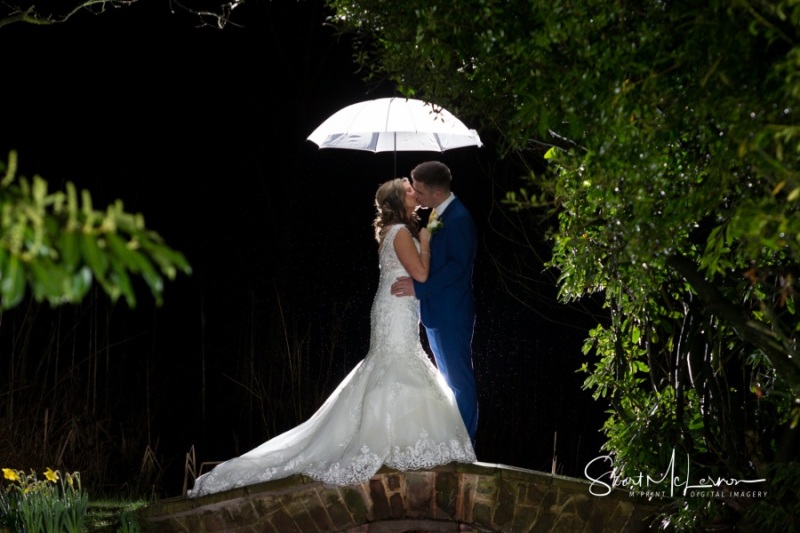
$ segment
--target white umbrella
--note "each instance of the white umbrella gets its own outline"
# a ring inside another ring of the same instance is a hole
[[[477,132],[469,128],[444,108],[421,100],[394,97],[365,101],[350,105],[334,113],[309,135],[308,139],[322,148],[333,148],[359,150],[375,152],[395,152],[395,162],[397,151],[432,151],[441,152],[452,149],[471,146],[481,147],[482,143]]]

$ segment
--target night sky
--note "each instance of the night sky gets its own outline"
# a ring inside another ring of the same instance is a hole
[[[334,111],[358,101],[395,95],[390,84],[367,85],[358,77],[348,41],[337,41],[319,1],[249,2],[235,18],[243,27],[201,28],[186,14],[170,14],[168,2],[149,2],[96,15],[82,14],[65,24],[46,27],[15,24],[0,29],[3,74],[0,154],[18,150],[21,175],[41,174],[55,190],[68,180],[92,191],[96,208],[121,198],[127,210],[144,214],[147,225],[188,257],[194,272],[167,285],[164,305],[157,310],[145,289],[135,311],[118,304],[116,319],[127,321],[125,356],[149,361],[153,378],[123,388],[133,405],[149,402],[148,432],[171,472],[165,484],[181,484],[184,453],[194,444],[200,461],[223,460],[244,452],[286,426],[287,422],[245,423],[234,398],[244,392],[234,376],[243,374],[243,361],[259,361],[254,373],[269,369],[269,349],[283,346],[283,333],[306,340],[306,357],[335,354],[331,378],[311,376],[320,399],[367,353],[371,300],[378,281],[377,252],[371,229],[374,190],[393,173],[392,155],[319,149],[305,138]],[[398,173],[404,175],[418,162],[436,158],[452,167],[455,192],[473,213],[481,243],[474,278],[479,312],[473,347],[482,409],[477,446],[478,459],[550,472],[555,432],[562,474],[581,476],[585,463],[599,454],[603,407],[581,389],[582,341],[594,321],[580,308],[557,303],[553,272],[545,271],[546,245],[522,246],[516,224],[535,224],[533,218],[510,213],[500,203],[506,191],[519,185],[513,166],[496,160],[490,133],[479,132],[487,146],[436,153],[399,153]],[[261,403],[284,402],[284,390],[258,397]],[[201,402],[201,360],[206,363],[206,403]],[[530,292],[520,292],[520,268]]]

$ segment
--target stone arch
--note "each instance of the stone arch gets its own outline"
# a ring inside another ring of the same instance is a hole
[[[606,497],[592,496],[587,481],[500,465],[476,464],[452,464],[429,470],[400,472],[384,467],[369,481],[358,485],[343,487],[326,486],[302,475],[236,489],[195,499],[177,498],[156,502],[142,509],[141,516],[154,531],[170,533],[252,532],[406,533],[562,531],[571,533],[584,530],[634,532],[649,529],[648,517],[659,508],[651,502],[619,490]]]

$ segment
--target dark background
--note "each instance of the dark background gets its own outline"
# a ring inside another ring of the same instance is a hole
[[[389,84],[365,85],[353,64],[349,41],[336,39],[321,1],[260,1],[244,5],[233,19],[243,26],[199,27],[197,19],[180,12],[171,13],[167,2],[142,2],[95,16],[84,12],[66,23],[51,26],[11,25],[0,29],[2,116],[0,154],[18,150],[21,175],[42,174],[54,191],[70,180],[91,190],[97,208],[121,198],[127,210],[144,214],[147,225],[188,258],[194,273],[167,284],[164,306],[156,308],[144,287],[134,311],[119,303],[112,309],[118,335],[109,363],[119,369],[109,395],[110,414],[140,425],[165,470],[164,491],[179,492],[185,453],[194,445],[199,461],[223,460],[243,452],[304,419],[366,353],[369,340],[369,311],[378,276],[376,247],[371,230],[374,191],[393,174],[393,155],[319,149],[305,138],[333,112],[356,101],[395,95]],[[481,244],[474,278],[478,310],[473,352],[482,409],[476,448],[480,461],[550,471],[557,434],[558,472],[580,478],[585,463],[599,454],[603,406],[581,389],[582,342],[594,321],[582,307],[557,304],[554,273],[545,269],[547,246],[535,237],[542,230],[533,214],[514,214],[500,203],[506,192],[521,185],[514,164],[496,159],[490,132],[481,133],[486,146],[444,153],[398,153],[398,173],[405,176],[416,163],[435,157],[452,168],[455,192],[474,214]],[[303,409],[279,408],[280,416],[265,415],[270,406],[296,405],[304,390],[285,385],[257,392],[241,381],[246,374],[263,384],[288,345],[300,346],[310,375],[302,378],[313,394],[300,401]],[[534,229],[526,240],[519,227]]]

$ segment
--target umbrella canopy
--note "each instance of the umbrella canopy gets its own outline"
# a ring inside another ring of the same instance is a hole
[[[447,110],[437,105],[419,100],[393,97],[365,101],[350,105],[333,114],[309,135],[308,139],[322,148],[332,148],[362,150],[374,152],[405,151],[442,151],[471,146],[481,147],[482,143],[476,131],[468,128]]]

